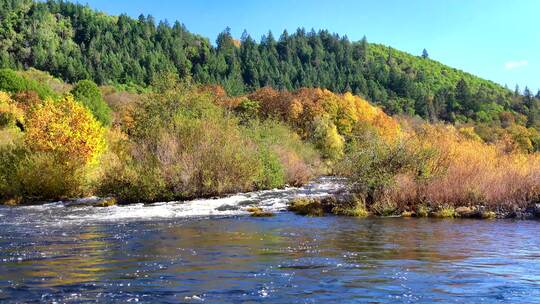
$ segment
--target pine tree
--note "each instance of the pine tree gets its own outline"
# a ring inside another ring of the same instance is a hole
[[[526,86],[523,92],[523,94],[522,101],[524,105],[528,107],[528,109],[531,109],[533,102],[533,96],[531,92],[527,86]]]
[[[455,89],[455,95],[456,99],[460,104],[462,109],[462,113],[466,115],[471,116],[475,109],[473,102],[472,94],[469,86],[466,81],[462,78],[458,81],[458,82]]]
[[[228,28],[219,35],[215,46],[206,38],[191,33],[180,23],[155,22],[154,17],[142,15],[137,20],[124,14],[117,17],[104,15],[83,5],[60,0],[38,1],[27,0],[21,1],[10,0],[8,5],[0,6],[0,40],[7,43],[0,43],[0,66],[21,69],[32,67],[44,70],[72,83],[88,78],[100,85],[107,84],[131,83],[148,86],[160,71],[171,71],[183,78],[192,77],[195,82],[206,84],[220,84],[235,94],[265,86],[286,89],[297,89],[304,86],[328,88],[339,93],[350,90],[396,112],[407,112],[415,108],[431,115],[436,112],[443,119],[451,120],[452,114],[464,114],[474,119],[481,105],[495,103],[506,111],[513,111],[527,116],[527,108],[517,88],[514,97],[509,90],[437,63],[423,64],[422,60],[430,56],[425,48],[419,58],[378,44],[369,44],[365,36],[359,41],[354,42],[325,30],[307,32],[301,28],[290,34],[285,32],[277,42],[270,31],[258,43],[245,33],[240,42],[234,39]],[[458,90],[457,80],[463,77],[467,78],[467,83],[461,83]],[[426,96],[434,96],[433,105],[426,101]],[[490,111],[493,119],[497,120],[496,111]],[[31,27],[37,24],[41,26],[39,32]],[[479,91],[482,84],[487,84]]]
[[[362,61],[367,62],[369,53],[368,55],[369,47],[368,42],[366,37],[365,34],[360,42],[360,46],[361,54]]]
[[[537,120],[537,110],[538,112],[537,104],[538,102],[531,92],[528,87],[525,87],[524,91],[523,92],[522,102],[527,108],[527,126],[529,127],[534,126]]]

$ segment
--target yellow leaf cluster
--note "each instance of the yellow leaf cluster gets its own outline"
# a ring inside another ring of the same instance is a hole
[[[395,140],[402,134],[399,123],[393,118],[387,115],[379,108],[370,104],[365,100],[350,93],[336,94],[326,89],[314,88],[302,88],[294,92],[278,91],[266,86],[249,95],[249,99],[259,102],[262,116],[273,118],[279,118],[291,124],[302,138],[309,139],[313,131],[314,122],[320,130],[321,126],[315,123],[321,119],[328,120],[325,124],[328,128],[326,134],[332,134],[331,138],[337,139],[337,136],[348,138],[354,136],[355,129],[369,127],[375,130],[379,135],[387,140]],[[332,140],[337,144],[338,140]]]
[[[29,149],[33,151],[46,152],[52,152],[68,162],[73,161],[82,162],[85,164],[91,164],[97,162],[99,155],[105,150],[105,143],[103,135],[104,131],[100,124],[95,120],[90,112],[83,106],[75,101],[72,96],[68,96],[56,101],[49,99],[31,109],[27,116],[25,142]]]
[[[13,122],[15,121],[24,122],[24,113],[22,109],[18,107],[16,103],[13,101],[8,93],[0,91],[0,116],[5,118]]]

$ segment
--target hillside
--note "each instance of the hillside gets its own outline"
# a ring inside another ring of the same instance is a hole
[[[339,93],[348,91],[362,96],[383,107],[387,113],[415,115],[434,121],[466,122],[471,121],[500,125],[502,115],[510,116],[528,126],[538,126],[539,102],[527,88],[521,97],[495,83],[452,68],[430,59],[412,55],[381,45],[368,43],[366,39],[356,42],[324,30],[318,32],[299,29],[291,35],[284,31],[277,40],[270,31],[258,43],[245,32],[239,43],[232,37],[228,28],[219,35],[215,46],[206,38],[189,32],[181,23],[156,22],[153,17],[141,15],[137,20],[124,15],[111,16],[82,5],[63,1],[38,2],[30,0],[15,1],[3,1],[0,5],[0,39],[4,42],[0,46],[0,67],[19,69],[35,68],[46,71],[71,83],[84,79],[91,79],[100,84],[123,84],[147,86],[162,72],[175,72],[183,78],[190,77],[202,84],[221,84],[230,95],[241,95],[265,86],[271,86],[278,89],[294,90],[303,87],[320,87]]]

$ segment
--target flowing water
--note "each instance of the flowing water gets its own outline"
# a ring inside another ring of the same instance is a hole
[[[384,303],[538,303],[540,299],[540,223],[534,221],[486,220],[448,220],[393,218],[302,217],[283,211],[289,199],[297,195],[319,196],[341,186],[340,181],[324,178],[306,187],[264,191],[211,200],[100,208],[90,207],[69,207],[62,203],[23,207],[0,207],[0,303],[70,303],[91,302],[120,303],[132,302],[163,303],[340,303],[361,302]],[[250,218],[244,209],[253,204],[278,213],[273,218]]]

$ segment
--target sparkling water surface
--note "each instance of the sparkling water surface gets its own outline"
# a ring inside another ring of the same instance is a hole
[[[59,202],[40,206],[18,207],[0,207],[0,303],[7,303],[137,303],[364,303],[540,303],[540,222],[501,220],[455,220],[392,218],[302,217],[283,211],[288,199],[297,195],[323,195],[341,186],[340,182],[330,178],[325,178],[305,187],[240,194],[220,199],[100,208],[90,207],[69,207]],[[273,218],[254,218],[247,215],[246,208],[254,204],[277,213]]]

